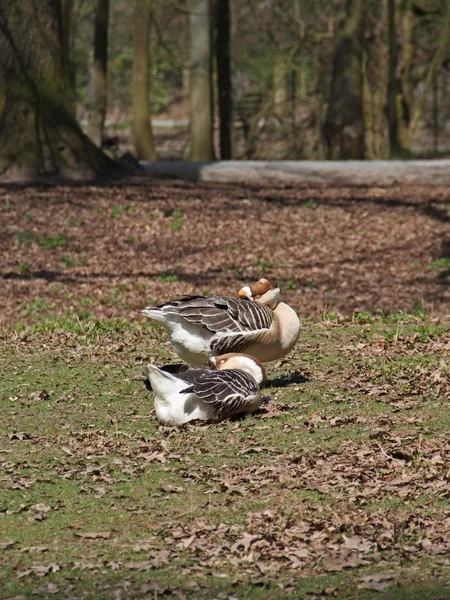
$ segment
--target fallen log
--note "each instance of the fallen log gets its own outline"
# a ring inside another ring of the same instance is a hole
[[[268,184],[280,183],[293,184],[357,185],[386,186],[397,184],[446,185],[450,184],[450,159],[439,160],[419,160],[403,161],[399,160],[355,161],[221,161],[213,162],[169,161],[142,161],[141,163],[146,172],[154,177],[163,179],[172,178],[196,182],[206,182]]]

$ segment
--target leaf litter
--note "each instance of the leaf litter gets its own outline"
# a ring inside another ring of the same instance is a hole
[[[173,183],[153,181],[149,184],[119,184],[115,186],[55,186],[2,188],[10,200],[0,203],[0,217],[5,229],[0,241],[3,284],[0,288],[3,323],[34,320],[44,314],[65,316],[69,312],[82,318],[87,311],[98,318],[140,318],[140,310],[151,301],[164,301],[173,293],[234,293],[243,285],[264,276],[280,282],[286,299],[304,316],[315,317],[327,312],[351,313],[377,309],[413,312],[415,306],[421,303],[436,315],[447,314],[449,298],[447,273],[434,270],[429,265],[446,254],[448,239],[450,193],[447,187],[394,186],[385,189],[382,199],[372,187],[248,186],[240,185]],[[70,256],[70,263],[61,259],[60,248],[48,249],[33,241],[22,245],[20,233],[31,228],[36,240],[45,235],[56,236],[63,233],[66,239],[64,256]],[[183,213],[182,228],[173,232],[171,215],[175,209]],[[112,209],[123,201],[130,209],[111,219]],[[33,223],[27,224],[28,214],[33,214]]]

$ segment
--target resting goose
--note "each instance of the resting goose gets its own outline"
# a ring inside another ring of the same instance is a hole
[[[286,304],[279,301],[280,289],[266,279],[262,279],[252,286],[244,286],[238,293],[238,298],[222,296],[188,296],[179,298],[154,307],[146,307],[142,313],[158,322],[166,328],[173,347],[182,360],[193,365],[205,365],[210,357],[232,352],[248,353],[263,362],[280,359],[291,351],[298,339],[300,328],[300,321],[294,310]]]
[[[254,412],[259,408],[262,402],[259,386],[265,379],[265,370],[261,363],[252,356],[232,353],[217,357],[212,357],[209,361],[210,368],[195,366],[174,373],[151,364],[143,366],[143,373],[147,380],[145,385],[154,391],[154,401],[156,416],[161,422],[171,425],[181,425],[193,420],[219,421],[237,415]]]

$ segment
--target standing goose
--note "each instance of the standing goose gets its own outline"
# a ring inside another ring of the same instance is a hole
[[[279,301],[280,289],[265,279],[261,279],[252,286],[244,286],[238,293],[238,298],[222,296],[188,296],[173,300],[157,306],[144,308],[143,314],[155,320],[165,327],[175,350],[182,360],[193,365],[205,365],[210,357],[232,352],[247,353],[264,362],[280,359],[291,351],[298,339],[300,328],[300,321],[294,310],[286,304]]]
[[[154,401],[156,416],[161,422],[171,425],[181,425],[193,420],[219,421],[234,416],[254,412],[260,407],[262,400],[259,387],[265,380],[265,370],[261,363],[252,356],[232,353],[217,357],[212,357],[209,361],[210,368],[195,366],[173,373],[151,364],[145,365],[143,369],[147,387],[154,390]]]

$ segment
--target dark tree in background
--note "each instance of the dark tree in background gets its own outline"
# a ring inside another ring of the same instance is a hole
[[[363,83],[362,68],[363,4],[363,0],[344,0],[342,10],[336,21],[336,44],[333,62],[331,90],[328,109],[324,125],[324,135],[327,147],[327,158],[332,159],[362,159],[364,155]]]
[[[390,156],[397,157],[400,153],[399,130],[399,125],[397,109],[397,100],[399,92],[399,88],[397,74],[397,55],[398,57],[397,44],[396,11],[395,0],[388,0],[387,4],[388,12],[388,55],[389,59],[388,74],[388,96],[387,100],[388,114]]]
[[[216,37],[215,44],[217,71],[218,100],[220,123],[220,151],[222,160],[232,159],[233,116],[233,106],[232,87],[231,64],[230,29],[230,4],[229,0],[218,0],[216,3]]]
[[[149,94],[150,68],[149,45],[152,0],[137,0],[135,9],[134,32],[133,78],[132,83],[133,125],[136,153],[138,158],[142,160],[156,160],[156,155],[150,118]]]
[[[74,117],[70,83],[66,66],[63,37],[61,1],[57,0],[3,0],[0,4],[0,83],[2,91],[0,98],[0,176],[6,179],[27,179],[49,174],[73,177],[86,177],[109,174],[119,167],[96,147],[82,132]]]
[[[417,100],[413,109],[408,131],[407,142],[410,143],[423,115],[424,107],[428,96],[433,84],[433,81],[444,59],[449,46],[450,32],[450,0],[442,0],[438,3],[439,7],[438,16],[436,20],[436,34],[434,53],[425,71],[426,74],[421,85]],[[427,8],[427,2],[424,7]],[[432,9],[434,8],[432,2]]]
[[[94,52],[93,63],[91,71],[91,94],[89,116],[88,135],[95,144],[100,147],[102,144],[104,124],[107,104],[107,77],[108,55],[108,29],[109,7],[109,0],[97,0],[95,15],[94,34]]]
[[[73,12],[74,0],[61,0],[61,17],[63,57],[63,65],[67,73],[66,75],[69,82],[72,104],[72,110],[75,115],[76,108],[75,85],[75,72],[72,58],[73,42]]]
[[[205,161],[214,159],[213,142],[212,97],[212,76],[211,72],[212,62],[211,39],[211,9],[210,0],[189,0],[190,62],[190,158],[194,161]]]

